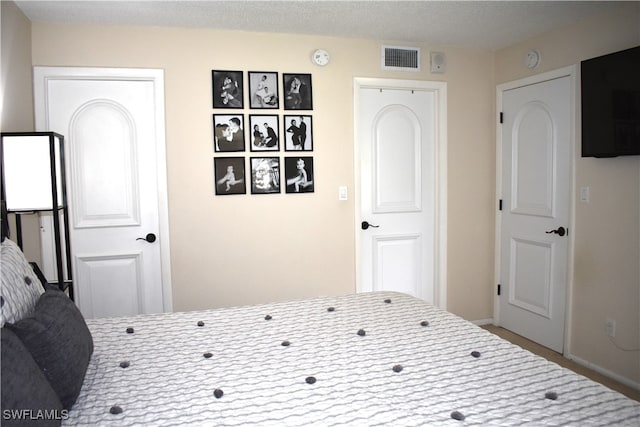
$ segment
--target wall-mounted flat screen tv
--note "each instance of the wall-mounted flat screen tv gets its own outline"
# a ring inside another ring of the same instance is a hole
[[[582,119],[582,157],[611,157],[631,155],[640,155],[640,46],[587,60],[581,62],[581,97]]]

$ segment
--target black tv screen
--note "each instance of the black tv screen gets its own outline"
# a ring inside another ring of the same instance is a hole
[[[611,157],[631,155],[640,155],[640,46],[587,60],[581,62],[581,96],[582,118],[582,157]]]

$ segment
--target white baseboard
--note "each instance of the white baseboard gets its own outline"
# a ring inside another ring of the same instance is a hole
[[[565,357],[581,365],[610,378],[618,382],[634,389],[640,391],[640,383],[627,378],[613,372],[609,370],[592,363],[572,354],[567,354]]]
[[[488,318],[490,319],[486,319],[472,320],[471,323],[473,323],[479,326],[487,325],[489,324],[493,324],[493,318]]]

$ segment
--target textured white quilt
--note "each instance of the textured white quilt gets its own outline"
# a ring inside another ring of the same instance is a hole
[[[526,426],[640,426],[640,403],[512,345],[468,322],[417,299],[400,293],[366,293],[348,296],[205,311],[93,320],[87,322],[94,339],[95,349],[80,396],[62,425],[164,426],[175,425],[238,426]]]

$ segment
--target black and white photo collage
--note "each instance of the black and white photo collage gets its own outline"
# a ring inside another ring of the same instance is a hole
[[[313,118],[310,113],[313,109],[311,74],[282,73],[281,80],[278,72],[268,71],[242,71],[212,70],[212,101],[213,109],[212,120],[214,181],[215,195],[228,195],[247,194],[247,186],[252,194],[267,194],[280,193],[283,186],[285,193],[313,193],[315,188],[314,163],[311,154],[314,145],[313,132]],[[279,155],[284,150],[285,156]]]

